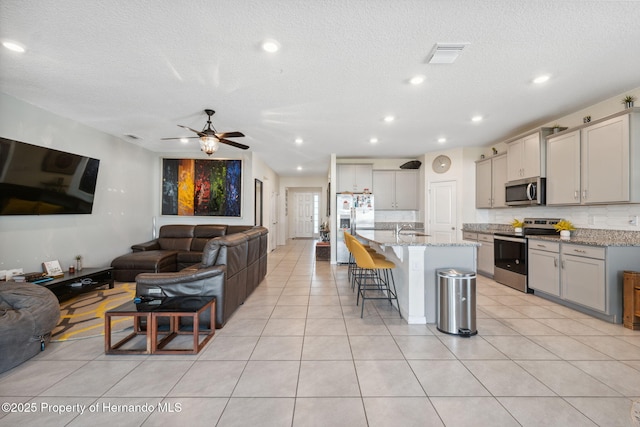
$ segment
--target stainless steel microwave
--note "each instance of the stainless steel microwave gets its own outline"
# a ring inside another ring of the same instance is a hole
[[[509,206],[534,205],[544,205],[546,202],[546,182],[545,178],[535,177],[537,178],[531,178],[507,182],[505,185],[505,190],[506,204]]]

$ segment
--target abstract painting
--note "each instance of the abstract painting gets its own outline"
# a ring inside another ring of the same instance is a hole
[[[199,216],[218,216],[241,217],[241,206],[242,160],[236,160],[181,159],[163,159],[162,200],[162,215]]]

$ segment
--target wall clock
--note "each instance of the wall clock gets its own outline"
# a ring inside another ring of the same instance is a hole
[[[448,156],[444,155],[438,155],[434,160],[432,164],[432,168],[434,172],[439,173],[444,173],[448,171],[451,165],[451,160]]]

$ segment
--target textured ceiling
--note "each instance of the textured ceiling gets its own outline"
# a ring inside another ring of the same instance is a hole
[[[152,1],[2,0],[0,4],[0,39],[17,41],[28,49],[21,55],[0,47],[0,91],[40,107],[127,140],[130,133],[142,139],[130,142],[158,152],[200,152],[196,142],[160,141],[161,137],[186,136],[177,123],[201,130],[206,121],[205,108],[217,110],[212,122],[218,131],[242,131],[247,136],[239,139],[282,176],[326,174],[331,152],[339,156],[412,157],[438,149],[487,144],[640,86],[640,1],[573,1],[303,0],[156,0]],[[429,52],[437,42],[470,42],[454,65],[426,64]],[[267,37],[278,41],[282,50],[271,55],[259,47]],[[530,81],[543,72],[552,75],[548,83],[538,87]],[[407,80],[418,73],[427,77],[421,86],[410,86]],[[484,122],[472,125],[470,118],[478,113],[484,116]],[[234,156],[238,149],[224,148],[219,156]],[[397,117],[393,124],[382,121],[388,113]],[[439,136],[448,138],[444,146],[437,142]],[[373,136],[380,140],[375,146],[368,142]],[[305,141],[296,146],[296,137]]]

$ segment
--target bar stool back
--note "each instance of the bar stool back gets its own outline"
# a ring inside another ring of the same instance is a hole
[[[363,317],[365,300],[370,299],[386,299],[393,307],[393,300],[395,300],[401,319],[402,317],[399,306],[393,273],[392,269],[395,268],[395,264],[385,258],[381,258],[373,257],[357,239],[351,239],[351,249],[358,269],[354,274],[354,283],[358,284],[357,305],[362,298],[361,318]]]

